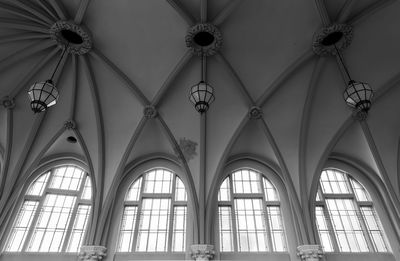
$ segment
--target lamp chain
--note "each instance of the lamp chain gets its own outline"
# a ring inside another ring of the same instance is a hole
[[[56,73],[61,61],[63,58],[69,46],[69,41],[66,46],[65,44],[65,47],[59,60],[51,76],[50,80],[52,81],[55,75],[55,73]]]
[[[338,56],[341,63],[345,71],[347,76],[349,79],[349,81],[352,81],[352,79],[348,70],[343,60],[342,56],[340,52],[337,48],[336,44],[334,44],[334,45],[337,55]]]
[[[207,71],[206,56],[203,54],[202,53],[201,60],[201,80],[205,82],[206,82]]]

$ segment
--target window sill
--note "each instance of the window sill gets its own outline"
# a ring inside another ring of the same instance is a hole
[[[264,261],[268,259],[269,260],[290,261],[290,256],[288,252],[221,252],[219,255],[221,260],[251,260],[253,261],[262,260]]]
[[[395,258],[392,253],[388,252],[384,253],[369,253],[371,252],[365,253],[357,253],[351,252],[353,253],[347,252],[327,252],[329,253],[325,253],[325,255],[329,261],[349,260],[356,261],[377,261],[375,260],[384,261],[395,261]]]
[[[136,252],[132,253],[116,253],[115,252],[113,261],[134,260],[132,259],[141,260],[185,260],[186,254],[185,252],[175,253],[167,252]]]

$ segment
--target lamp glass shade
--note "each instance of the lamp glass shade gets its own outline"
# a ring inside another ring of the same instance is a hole
[[[209,107],[209,106],[215,99],[213,92],[214,92],[213,88],[205,82],[204,81],[200,81],[199,83],[191,87],[191,89],[189,95],[189,99],[191,102],[195,107],[198,112],[203,113],[207,111]]]
[[[344,99],[346,102],[350,107],[365,111],[368,111],[371,105],[371,101],[373,97],[373,91],[369,84],[361,82],[350,80],[347,87],[344,93]]]
[[[28,92],[28,95],[31,101],[31,109],[36,113],[44,111],[49,107],[55,105],[59,96],[59,93],[57,89],[51,80],[47,80],[49,81],[35,83],[31,86]]]

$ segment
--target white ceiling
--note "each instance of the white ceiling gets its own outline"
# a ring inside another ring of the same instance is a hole
[[[400,35],[397,27],[400,23],[400,1],[380,0],[331,0],[299,1],[285,0],[275,1],[253,0],[212,1],[192,0],[149,1],[145,0],[72,0],[55,1],[43,0],[1,0],[0,5],[0,97],[9,96],[15,98],[15,108],[10,111],[2,107],[0,111],[0,145],[6,164],[6,184],[10,185],[38,164],[42,158],[71,153],[86,159],[98,179],[104,175],[104,188],[106,193],[113,180],[129,162],[153,153],[174,154],[174,144],[184,137],[201,145],[201,118],[188,99],[189,88],[200,80],[200,59],[193,56],[185,45],[185,37],[191,17],[196,21],[200,20],[201,9],[209,22],[216,20],[223,37],[223,46],[218,54],[207,59],[208,82],[214,87],[216,99],[207,113],[206,126],[206,189],[210,188],[215,177],[229,157],[239,154],[252,154],[279,165],[286,176],[290,177],[298,194],[310,188],[313,177],[331,153],[340,153],[360,162],[391,182],[396,193],[399,193],[398,176],[400,118],[398,117],[400,92]],[[370,83],[377,94],[366,122],[362,124],[351,118],[351,111],[342,99],[345,84],[334,57],[320,57],[314,54],[311,47],[314,32],[338,20],[352,25],[354,33],[352,44],[342,53],[354,79]],[[62,19],[81,21],[91,31],[93,39],[93,51],[81,56],[70,55],[61,64],[61,71],[57,84],[61,96],[57,104],[46,113],[32,114],[26,92],[33,82],[46,80],[50,75],[61,52],[48,33],[51,23],[44,21],[43,17],[53,23]],[[201,157],[198,144],[196,157],[186,162],[197,189],[200,181]],[[251,121],[246,114],[252,105],[260,105],[264,118]],[[155,119],[143,118],[144,105],[152,103],[160,115]],[[64,130],[64,122],[73,119],[77,125],[76,130]],[[78,138],[78,144],[70,144],[64,140],[71,135]]]

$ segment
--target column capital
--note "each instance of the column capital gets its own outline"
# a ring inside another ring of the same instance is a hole
[[[297,247],[297,256],[299,256],[301,260],[306,261],[317,261],[322,260],[322,258],[324,255],[324,253],[321,245],[301,245]]]
[[[103,259],[106,255],[107,248],[103,246],[89,245],[88,245],[81,246],[81,247],[79,255],[79,259],[83,261],[99,261]]]
[[[196,245],[191,245],[191,255],[194,260],[199,261],[206,261],[211,260],[214,258],[215,250],[214,252],[214,247],[213,245],[201,244],[194,244]]]

